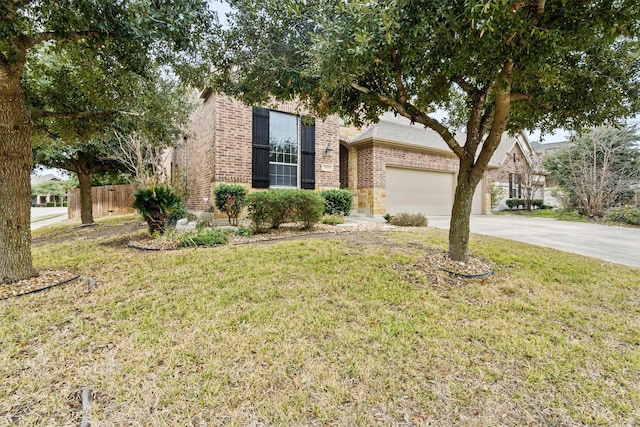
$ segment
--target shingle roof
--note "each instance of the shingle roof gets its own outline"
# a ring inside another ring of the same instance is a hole
[[[362,133],[351,139],[350,144],[356,144],[368,141],[373,141],[408,145],[428,149],[452,153],[450,149],[439,134],[432,129],[423,127],[421,124],[411,124],[409,120],[403,117],[394,117],[388,114],[381,116],[379,122],[370,126]],[[494,153],[489,163],[492,166],[499,166],[502,162],[515,143],[517,138],[504,133],[500,144]],[[466,140],[466,133],[458,133],[453,136],[459,144],[463,145]]]

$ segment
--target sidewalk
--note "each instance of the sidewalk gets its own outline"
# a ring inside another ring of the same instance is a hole
[[[33,230],[49,225],[67,220],[68,214],[68,207],[31,207],[31,224],[30,229]]]

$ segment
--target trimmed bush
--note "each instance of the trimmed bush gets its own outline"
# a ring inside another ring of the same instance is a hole
[[[532,207],[536,208],[541,209],[544,204],[544,203],[543,199],[533,199],[531,202]]]
[[[214,193],[215,206],[222,212],[224,212],[228,217],[229,224],[238,225],[238,217],[243,208],[246,204],[247,192],[244,186],[237,184],[220,184],[215,188]]]
[[[640,225],[640,209],[630,206],[611,207],[607,212],[606,217],[607,220],[615,222],[623,223],[631,225]]]
[[[267,226],[276,229],[282,224],[288,222],[295,222],[300,223],[303,228],[308,229],[321,220],[324,208],[324,199],[317,193],[306,190],[288,189],[278,190],[262,191],[250,194],[247,198],[248,215],[253,224],[254,231],[259,232],[264,232]]]
[[[397,214],[391,218],[390,222],[392,225],[401,226],[426,227],[428,222],[426,216],[422,213],[415,213],[413,214],[409,213],[403,212],[398,214]]]
[[[167,186],[159,186],[155,187],[139,188],[133,192],[134,199],[133,208],[137,210],[141,214],[148,225],[150,234],[158,233],[163,234],[167,224],[167,219],[173,216],[176,220],[181,217],[186,213],[184,206],[180,197],[176,194]]]
[[[511,199],[507,199],[505,202],[507,206],[511,209],[515,208],[524,207],[525,204],[523,199],[520,199],[515,198]]]
[[[332,215],[341,213],[347,215],[350,213],[353,201],[353,196],[350,191],[342,189],[334,189],[330,190],[327,190],[320,192],[320,196],[322,196],[325,202],[324,209],[324,214]]]

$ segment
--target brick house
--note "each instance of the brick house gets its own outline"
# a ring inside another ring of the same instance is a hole
[[[300,188],[320,191],[332,188],[350,189],[354,196],[354,210],[369,215],[403,212],[422,212],[428,215],[449,215],[453,201],[458,165],[458,160],[438,134],[419,125],[411,125],[407,119],[386,114],[379,121],[363,131],[343,126],[337,116],[321,120],[301,114],[295,103],[281,103],[273,108],[249,107],[236,100],[204,90],[200,95],[199,105],[190,118],[183,142],[166,157],[165,166],[175,186],[184,186],[187,190],[186,202],[188,210],[203,211],[211,209],[214,188],[221,183],[238,183],[253,191],[269,188]],[[511,137],[506,135],[475,193],[472,212],[476,214],[488,213],[491,209],[490,194],[491,182],[502,180],[510,166],[504,159],[528,143],[523,136]],[[465,136],[461,134],[456,137],[462,142]]]
[[[350,138],[344,136],[341,144],[348,147],[349,165],[349,187],[357,196],[357,211],[377,215],[386,213],[411,212],[422,212],[428,215],[449,215],[452,207],[459,163],[458,159],[436,132],[417,124],[412,125],[407,119],[386,114],[381,117],[379,122],[369,127],[363,132]],[[510,136],[505,133],[485,172],[485,177],[478,185],[473,199],[472,214],[490,213],[491,207],[491,187],[494,182],[498,185],[521,190],[522,180],[516,180],[522,174],[528,174],[532,164],[529,159],[533,152],[525,135]],[[460,143],[464,142],[466,135],[458,132],[455,136]],[[518,161],[516,165],[508,161],[514,156]]]
[[[279,103],[276,108],[253,108],[226,96],[216,95],[205,89],[200,95],[199,106],[191,116],[182,143],[167,154],[164,164],[174,186],[186,187],[186,205],[189,210],[204,211],[211,209],[214,188],[221,183],[235,183],[243,185],[250,191],[269,188],[299,188],[321,190],[340,187],[340,178],[338,150],[339,130],[338,117],[332,116],[322,121],[300,113],[295,103]]]

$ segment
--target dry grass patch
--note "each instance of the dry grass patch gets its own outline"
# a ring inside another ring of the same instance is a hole
[[[483,237],[471,240],[473,253],[492,261],[495,274],[485,280],[440,289],[407,279],[405,273],[424,259],[425,248],[442,250],[446,243],[445,231],[427,229],[419,231],[353,234],[289,240],[271,244],[155,252],[135,252],[117,243],[136,234],[91,240],[70,240],[34,249],[35,263],[39,268],[66,269],[95,278],[99,286],[90,294],[80,283],[0,303],[0,369],[4,380],[0,393],[0,420],[21,425],[78,425],[80,417],[79,391],[88,386],[96,393],[90,416],[95,425],[534,425],[631,425],[640,422],[640,296],[639,271],[551,250]]]

